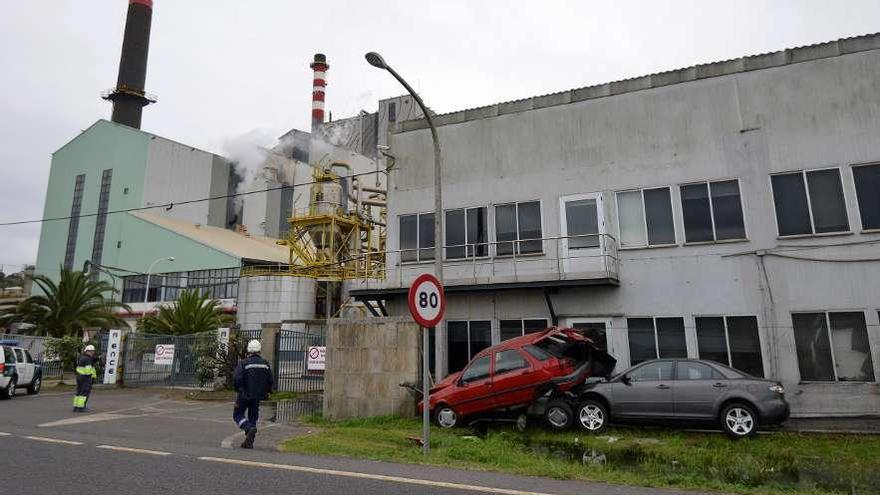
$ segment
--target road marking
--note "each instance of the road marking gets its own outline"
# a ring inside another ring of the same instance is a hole
[[[36,441],[51,443],[63,444],[70,445],[83,445],[83,443],[74,441],[64,440],[51,438],[35,436],[25,436],[24,438]]]
[[[134,453],[148,454],[150,455],[165,456],[172,455],[172,453],[168,452],[134,448],[118,446],[104,445],[100,445],[95,448],[110,450]]]
[[[11,433],[1,432],[0,433],[0,437],[7,436],[11,436]]]
[[[197,457],[203,461],[242,465],[252,467],[259,467],[326,475],[365,479],[397,483],[453,489],[476,492],[509,495],[552,495],[547,493],[525,491],[510,489],[436,481],[421,479],[355,472],[292,465],[268,463],[225,458],[207,457]]]
[[[142,417],[147,415],[127,415],[107,413],[99,413],[73,417],[57,421],[47,423],[39,424],[39,428],[62,426],[95,422],[107,421],[111,420]]]

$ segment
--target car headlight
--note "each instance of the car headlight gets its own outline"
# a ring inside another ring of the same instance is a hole
[[[780,394],[784,394],[784,389],[782,385],[777,384],[769,387],[769,390],[775,393]]]

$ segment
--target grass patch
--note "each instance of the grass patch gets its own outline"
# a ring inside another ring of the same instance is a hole
[[[416,444],[406,438],[421,436],[421,424],[418,420],[393,417],[382,417],[335,422],[311,416],[310,423],[321,428],[320,432],[288,440],[281,446],[284,451],[311,454],[345,456],[399,462],[437,465],[458,468],[494,471],[562,479],[602,481],[645,486],[720,490],[747,494],[783,494],[880,493],[880,437],[870,436],[781,433],[733,442],[719,433],[693,433],[661,429],[612,429],[602,436],[585,435],[575,430],[559,433],[532,426],[525,433],[494,425],[485,436],[466,429],[446,430],[432,429],[430,457],[425,458]]]
[[[275,392],[270,395],[268,401],[277,401],[292,400],[297,398],[302,394],[295,392],[286,392],[283,391],[279,392]]]

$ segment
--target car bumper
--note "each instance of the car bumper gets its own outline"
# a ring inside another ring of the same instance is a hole
[[[765,424],[779,424],[787,420],[790,415],[790,406],[784,398],[780,398],[764,403],[760,409],[761,422]]]
[[[11,377],[7,376],[0,376],[0,389],[4,389],[8,386],[11,379]]]

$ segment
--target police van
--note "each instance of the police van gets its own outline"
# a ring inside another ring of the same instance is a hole
[[[34,395],[39,393],[42,383],[42,370],[40,365],[35,362],[28,350],[21,348],[16,341],[6,341],[0,340],[0,398],[7,399],[12,399],[15,395],[16,388],[26,388],[29,395]]]

